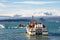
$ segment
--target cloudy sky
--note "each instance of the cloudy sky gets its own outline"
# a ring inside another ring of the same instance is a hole
[[[47,16],[43,13],[46,12],[52,13],[53,16],[60,16],[60,0],[0,0],[0,16],[13,16],[17,14],[19,15],[26,16],[33,16],[31,15],[38,16]]]

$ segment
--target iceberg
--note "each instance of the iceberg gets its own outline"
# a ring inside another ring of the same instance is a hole
[[[5,26],[1,24],[0,25],[0,29],[5,28]]]

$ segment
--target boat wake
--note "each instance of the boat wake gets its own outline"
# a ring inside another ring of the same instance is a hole
[[[15,26],[11,27],[8,27],[8,29],[12,29],[23,28],[27,28],[25,27],[20,27]]]

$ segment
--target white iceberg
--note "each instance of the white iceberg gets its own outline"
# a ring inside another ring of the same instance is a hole
[[[1,24],[0,25],[0,29],[3,28],[5,28],[5,26]]]

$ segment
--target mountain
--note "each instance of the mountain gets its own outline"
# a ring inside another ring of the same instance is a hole
[[[54,14],[47,12],[43,13],[47,16],[48,14],[48,16],[52,16]]]
[[[52,12],[46,12],[42,13],[38,12],[33,15],[35,20],[40,21],[60,21],[60,16],[54,16]],[[26,14],[26,16],[15,14],[17,15],[11,16],[13,17],[9,16],[0,16],[0,21],[31,21],[32,19],[32,14],[31,16],[27,16]]]
[[[10,16],[0,16],[0,20],[10,19],[12,17]]]

